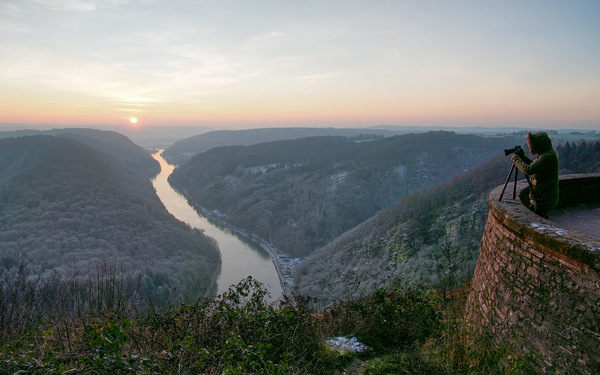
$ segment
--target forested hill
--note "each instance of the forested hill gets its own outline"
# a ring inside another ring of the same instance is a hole
[[[267,142],[296,139],[319,136],[338,136],[355,137],[362,136],[366,138],[387,137],[398,134],[398,132],[388,130],[370,129],[347,129],[325,128],[262,128],[260,129],[236,130],[230,130],[214,131],[187,138],[176,142],[170,147],[163,152],[163,157],[172,164],[180,165],[192,158],[194,156],[215,147],[234,146],[238,145],[244,146]]]
[[[96,150],[109,155],[117,162],[131,173],[140,174],[149,178],[155,175],[160,171],[160,167],[154,159],[148,156],[145,151],[122,134],[111,131],[102,131],[94,129],[78,128],[68,128],[64,129],[40,130],[25,130],[0,132],[0,138],[17,137],[39,135],[51,135],[76,140]],[[31,153],[29,156],[25,155],[24,157],[32,157]]]
[[[96,275],[99,269],[112,268],[121,277],[128,291],[147,303],[177,301],[186,296],[193,298],[202,295],[216,293],[215,280],[220,267],[219,252],[213,241],[177,220],[167,212],[157,196],[149,179],[156,163],[147,152],[120,137],[109,134],[99,142],[80,134],[76,136],[29,136],[0,139],[0,234],[0,276],[10,275],[22,262],[26,265],[28,276],[42,280],[55,279],[62,282],[74,277],[84,278]],[[95,144],[95,150],[86,144]]]
[[[355,296],[384,286],[413,284],[426,285],[440,289],[455,287],[460,280],[470,278],[474,269],[487,214],[489,192],[495,187],[504,183],[511,166],[510,158],[501,153],[482,165],[437,186],[408,196],[398,204],[378,214],[316,251],[295,270],[295,282],[298,292],[327,302],[339,298]],[[570,143],[556,147],[559,157],[561,174],[600,172],[600,141],[576,144]]]
[[[177,169],[169,179],[172,184],[208,210],[219,210],[230,223],[265,238],[290,255],[304,256],[372,216],[378,211],[397,203],[403,196],[449,179],[488,160],[492,155],[518,141],[514,137],[491,138],[445,132],[419,133],[361,142],[344,137],[317,137],[265,143],[249,146],[238,146],[215,148],[198,155]]]

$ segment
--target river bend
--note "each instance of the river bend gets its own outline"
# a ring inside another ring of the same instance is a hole
[[[283,291],[274,263],[268,254],[258,246],[240,237],[229,230],[212,224],[207,218],[201,215],[192,207],[188,203],[186,198],[172,188],[168,182],[168,178],[175,168],[162,157],[162,150],[160,150],[151,156],[160,163],[161,171],[152,181],[154,187],[159,197],[168,211],[174,216],[194,228],[201,229],[208,236],[213,238],[217,241],[221,255],[222,267],[217,282],[219,294],[224,292],[231,286],[250,276],[266,285],[273,299],[279,298]]]

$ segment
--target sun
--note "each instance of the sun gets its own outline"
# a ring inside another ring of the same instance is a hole
[[[129,120],[132,124],[136,124],[138,121],[139,120],[135,117],[131,117]]]

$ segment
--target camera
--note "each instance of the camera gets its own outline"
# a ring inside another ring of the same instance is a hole
[[[522,147],[517,145],[513,148],[504,150],[505,156],[507,156],[514,153],[518,154],[522,149]]]

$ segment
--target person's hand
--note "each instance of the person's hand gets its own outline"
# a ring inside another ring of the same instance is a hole
[[[513,163],[517,160],[521,160],[518,154],[514,153],[516,154],[514,154],[511,156],[511,160]]]

